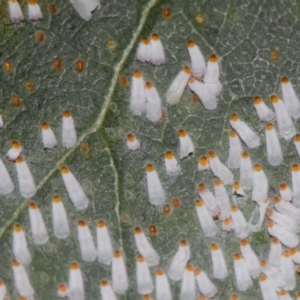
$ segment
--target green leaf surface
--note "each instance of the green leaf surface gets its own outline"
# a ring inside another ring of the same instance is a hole
[[[47,1],[40,2],[44,18],[38,23],[23,22],[19,25],[10,24],[5,3],[0,4],[0,62],[10,61],[13,67],[11,72],[0,71],[0,108],[6,125],[0,134],[1,155],[14,181],[16,188],[12,194],[6,197],[1,196],[0,223],[0,276],[8,287],[10,299],[18,299],[13,280],[10,262],[12,258],[12,230],[14,222],[20,222],[25,229],[33,261],[27,270],[36,293],[36,299],[56,299],[57,284],[68,281],[69,263],[74,260],[78,261],[84,274],[86,299],[99,299],[99,279],[112,277],[110,267],[95,263],[81,262],[76,228],[78,219],[85,219],[95,235],[97,220],[102,219],[107,221],[115,249],[124,249],[130,282],[128,293],[118,299],[141,299],[137,292],[135,270],[136,250],[133,235],[133,228],[140,225],[149,237],[148,226],[153,223],[157,228],[157,235],[149,238],[161,257],[161,265],[166,271],[181,238],[188,238],[192,249],[191,263],[202,268],[211,276],[210,242],[218,242],[224,252],[230,275],[225,281],[214,280],[219,289],[218,299],[227,299],[236,290],[233,269],[233,253],[239,251],[239,243],[234,233],[223,233],[218,220],[219,233],[216,238],[204,238],[195,213],[194,201],[197,197],[197,185],[201,180],[213,189],[213,175],[209,172],[201,173],[197,171],[197,158],[213,148],[224,163],[228,158],[229,115],[235,111],[260,134],[262,145],[257,149],[249,150],[253,162],[261,163],[268,177],[271,188],[277,191],[278,184],[284,180],[291,184],[290,164],[298,160],[292,141],[281,141],[285,162],[279,167],[270,167],[266,160],[266,148],[264,140],[264,124],[259,123],[251,99],[260,94],[268,104],[270,93],[280,93],[279,84],[281,76],[288,76],[298,91],[299,80],[300,4],[295,1],[179,1],[139,0],[112,1],[104,0],[89,22],[82,21],[68,1],[57,1],[57,14],[50,14]],[[223,88],[216,111],[208,111],[192,100],[192,94],[187,88],[179,104],[172,106],[166,104],[164,95],[173,79],[183,66],[190,64],[185,42],[193,38],[206,57],[215,52],[220,59]],[[50,233],[50,240],[42,246],[35,246],[31,236],[28,214],[28,202],[18,192],[15,165],[4,159],[12,139],[19,139],[24,147],[24,156],[30,167],[39,190],[33,198],[39,205]],[[142,117],[134,117],[129,111],[130,88],[119,85],[119,77],[124,74],[130,80],[134,69],[141,69],[145,79],[152,81],[162,98],[166,119],[154,125]],[[145,165],[150,162],[154,164],[165,189],[169,204],[174,196],[181,199],[181,207],[173,208],[169,216],[164,215],[161,207],[152,207],[147,198]],[[135,61],[135,52],[140,37],[157,31],[161,37],[168,62],[159,68]],[[197,149],[193,156],[181,161],[182,173],[175,177],[167,176],[164,167],[164,152],[171,149],[179,160],[179,143],[176,131],[183,127],[190,135]],[[67,165],[82,185],[91,202],[86,212],[76,212],[65,191],[59,169],[62,164]],[[59,241],[52,235],[51,198],[56,192],[63,198],[71,227],[71,235],[65,240]],[[75,147],[69,150],[61,147],[61,132],[62,112],[67,109],[72,111],[79,139]],[[249,241],[260,258],[266,258],[270,240],[264,224],[262,232],[250,234]],[[43,120],[49,122],[60,143],[54,150],[44,150],[41,145],[40,125]],[[141,149],[133,153],[126,149],[126,135],[132,131],[141,142]],[[242,299],[261,299],[258,283],[254,282],[253,287],[240,294]],[[248,200],[238,204],[248,220],[255,206],[248,192]],[[38,29],[44,31],[45,39],[41,44],[36,41],[35,34]],[[18,94],[22,101],[20,107],[12,106],[11,96]],[[180,283],[170,282],[176,300],[179,294]],[[79,72],[74,65],[77,59],[85,61],[85,69]],[[164,7],[171,7],[171,17],[165,20],[161,14]],[[55,58],[62,60],[62,69],[58,71],[52,67]],[[25,88],[28,80],[34,83],[35,88],[32,93]],[[205,21],[199,24],[195,13],[201,13]],[[22,9],[26,11],[26,1],[20,1]],[[154,279],[155,267],[151,270]]]

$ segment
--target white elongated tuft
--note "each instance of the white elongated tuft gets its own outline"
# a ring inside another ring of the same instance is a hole
[[[151,48],[150,43],[147,37],[142,37],[138,47],[136,55],[136,59],[140,61],[145,63],[146,62],[150,62],[151,60]]]
[[[113,255],[112,264],[112,286],[114,291],[118,294],[123,294],[127,291],[128,287],[128,277],[126,268],[123,256],[121,252],[122,251],[116,250]]]
[[[241,159],[240,158],[242,151],[243,151],[240,139],[235,130],[232,130],[229,135],[229,154],[227,162],[228,167],[232,169],[236,169],[240,168]]]
[[[272,123],[267,123],[266,126],[265,131],[266,141],[267,153],[267,157],[269,164],[273,166],[277,166],[281,164],[283,160],[283,156],[281,146],[276,132],[274,127]]]
[[[97,256],[97,252],[96,248],[94,244],[93,238],[90,231],[88,226],[84,220],[79,220],[77,225],[78,239],[81,253],[81,257],[83,261],[91,262],[95,260]]]
[[[169,175],[174,175],[178,174],[181,170],[181,168],[179,164],[178,163],[177,159],[175,157],[173,152],[169,150],[165,154],[165,163],[166,173]]]
[[[52,199],[52,212],[53,232],[54,236],[60,239],[64,239],[68,236],[70,232],[68,220],[66,212],[63,203],[58,195],[54,195]]]
[[[273,285],[276,289],[285,286],[285,281],[284,281],[280,272],[279,268],[275,267],[274,266],[269,264],[267,260],[261,260],[260,263],[262,273],[263,273],[268,276],[269,280],[271,281]],[[280,265],[281,252],[279,255],[278,261],[279,267]]]
[[[253,182],[252,199],[258,203],[262,202],[267,198],[268,194],[268,186],[269,188],[268,180],[260,164],[255,164],[253,168]]]
[[[104,300],[117,300],[117,298],[108,280],[104,279],[100,281],[100,289],[101,299]]]
[[[223,279],[227,277],[228,276],[228,272],[227,265],[223,254],[218,244],[214,243],[212,244],[211,245],[211,253],[212,263],[213,273],[213,277],[217,279]]]
[[[16,168],[19,186],[20,193],[23,197],[28,198],[32,197],[36,192],[36,188],[34,180],[31,172],[25,160],[20,156],[16,159]]]
[[[180,158],[181,160],[193,154],[195,150],[194,147],[194,145],[190,137],[185,130],[181,129],[178,132],[179,139],[180,145]]]
[[[257,96],[255,97],[254,98],[254,106],[255,108],[259,119],[264,122],[269,122],[274,119],[275,115],[273,111],[262,101],[261,97]]]
[[[137,140],[135,136],[133,135],[135,134],[130,133],[128,134],[127,135],[127,148],[131,151],[135,151],[140,149],[140,143],[138,139]]]
[[[189,87],[192,92],[195,93],[200,100],[205,109],[209,110],[213,110],[217,107],[217,103],[218,101],[216,97],[209,89],[204,83],[200,82],[194,78],[193,77],[189,79],[188,84]]]
[[[29,0],[28,5],[28,19],[32,21],[37,21],[41,19],[42,19],[42,13],[39,4],[36,3],[36,0]]]
[[[279,299],[280,300],[293,300],[293,299],[290,295],[286,290],[282,288],[278,293]]]
[[[277,289],[273,286],[273,282],[270,280],[269,279],[267,275],[263,274],[262,273],[259,277],[259,282],[260,288],[262,295],[262,299],[265,300],[277,300],[278,298],[278,296],[276,290]]]
[[[146,98],[145,85],[144,80],[142,74],[139,70],[135,70],[133,74],[132,79],[130,97],[130,109],[134,116],[141,116],[146,110]]]
[[[290,116],[296,120],[299,119],[300,115],[300,103],[292,84],[291,83],[288,77],[282,77],[281,81],[282,99],[285,105]]]
[[[282,182],[279,186],[279,190],[280,196],[283,201],[287,201],[288,202],[292,201],[293,197],[293,193],[292,191],[287,184],[288,183]]]
[[[14,139],[11,143],[11,147],[6,154],[6,156],[9,160],[14,161],[19,157],[23,150],[23,149],[19,141],[15,140]]]
[[[294,138],[294,144],[299,158],[300,156],[300,133],[297,133]]]
[[[198,218],[201,228],[205,236],[210,237],[214,237],[217,233],[217,228],[214,222],[212,217],[206,207],[202,200],[198,199],[195,201],[195,205]]]
[[[0,279],[0,299],[3,300],[8,299],[6,298],[5,298],[7,291],[7,289],[3,281]]]
[[[158,66],[162,65],[166,63],[166,60],[164,50],[160,37],[157,33],[153,33],[151,36],[150,43],[150,57],[151,57],[150,61],[153,65]]]
[[[207,67],[204,78],[204,82],[205,84],[213,95],[218,96],[222,91],[222,85],[219,79],[220,74],[219,67],[218,58],[215,54],[211,54],[213,55],[210,55],[209,60],[207,64]]]
[[[220,213],[220,209],[214,196],[204,183],[200,183],[198,186],[198,193],[200,197],[203,201],[204,202],[206,207],[210,213],[212,217],[218,217],[218,216]]]
[[[16,23],[16,24],[24,20],[24,18],[20,5],[17,0],[8,0],[8,5],[9,17],[12,23]]]
[[[180,71],[171,84],[167,92],[166,93],[166,101],[171,105],[175,104],[179,102],[191,76],[191,71],[190,67],[186,66],[185,66],[182,71]]]
[[[46,227],[46,226],[41,213],[36,203],[32,201],[30,202],[29,203],[29,217],[32,235],[34,240],[35,244],[40,245],[45,243],[48,241],[49,237]]]
[[[11,263],[13,271],[13,275],[16,288],[19,294],[23,296],[28,298],[33,299],[35,292],[31,284],[27,273],[24,267],[20,262],[15,259],[13,259]]]
[[[156,300],[172,300],[172,295],[168,279],[165,273],[162,269],[157,269],[156,272],[155,282],[155,286]]]
[[[256,232],[260,231],[263,223],[266,212],[267,209],[270,203],[269,199],[267,197],[266,199],[258,204],[259,212],[259,219],[257,223],[256,224],[252,224],[252,221],[255,215],[253,212],[252,214],[249,221],[249,227],[252,232]]]
[[[57,141],[53,131],[47,122],[43,122],[41,126],[42,130],[41,132],[42,138],[43,147],[47,149],[51,149],[57,146]]]
[[[15,257],[21,264],[26,265],[30,264],[32,260],[32,258],[30,252],[29,252],[26,238],[25,233],[22,228],[21,224],[18,223],[14,225],[13,238],[13,253]]]
[[[215,196],[216,202],[220,209],[220,214],[219,219],[222,220],[226,219],[226,218],[230,217],[231,213],[230,212],[231,207],[229,197],[225,188],[221,180],[217,178],[214,181],[214,186]]]
[[[232,220],[231,218],[227,218],[223,220],[222,225],[222,230],[229,232],[229,231],[233,230],[233,225]]]
[[[232,186],[232,194],[242,197],[246,197],[247,196],[244,191],[239,181],[235,181]]]
[[[134,232],[135,243],[139,253],[141,254],[148,265],[151,266],[157,265],[159,262],[160,258],[156,251],[154,249],[145,235],[143,231],[140,227],[135,227]]]
[[[4,125],[3,117],[0,111],[0,130],[3,129]],[[17,2],[16,0],[15,2]]]
[[[252,189],[253,185],[253,167],[251,159],[249,154],[247,151],[243,151],[241,155],[240,170],[240,182],[242,186],[243,189],[248,190]]]
[[[292,255],[290,250],[288,249],[286,250],[284,250],[281,256],[280,265],[280,270],[283,278],[286,284],[285,286],[286,290],[293,290],[296,286],[296,280],[294,264],[292,259]]]
[[[78,263],[74,262],[73,261],[70,265],[69,275],[68,292],[68,298],[71,300],[83,300],[85,299],[85,295],[84,284],[82,273]]]
[[[248,224],[244,216],[240,210],[239,209],[237,205],[233,204],[232,206],[231,204],[231,216],[233,224],[233,227],[236,237],[242,239],[246,238],[249,234],[249,229]]]
[[[300,253],[296,247],[290,249],[293,262],[296,264],[300,264]]]
[[[0,157],[0,194],[7,195],[11,193],[14,189],[14,185],[8,172],[6,168],[6,167]]]
[[[300,168],[299,164],[293,164],[291,169],[292,173],[292,178],[293,196],[293,203],[298,207],[300,207]]]
[[[220,160],[216,153],[212,150],[210,150],[209,152],[208,150],[208,155],[210,168],[212,171],[215,177],[219,178],[223,183],[225,185],[234,183],[233,182],[233,174]]]
[[[180,300],[196,300],[196,286],[194,273],[194,269],[192,265],[188,264],[185,268],[181,284],[180,296]]]
[[[242,239],[240,242],[240,248],[242,256],[244,260],[252,278],[257,278],[259,275],[261,271],[261,269],[259,261],[257,256],[249,244],[247,239]]]
[[[77,140],[77,136],[76,132],[73,118],[71,115],[70,111],[66,110],[63,114],[62,129],[62,143],[63,147],[70,148],[71,148],[76,145]]]
[[[147,81],[145,84],[146,105],[146,116],[151,122],[155,124],[156,123],[162,118],[161,99],[156,89],[150,81]]]
[[[150,203],[154,205],[160,205],[164,203],[166,199],[164,190],[163,188],[160,180],[157,173],[152,164],[148,164],[146,167],[146,174],[147,182],[148,196]]]
[[[190,247],[187,240],[181,240],[177,251],[174,256],[172,260],[169,268],[168,273],[169,278],[175,281],[178,281],[182,279],[184,270],[190,258]]]
[[[80,17],[86,21],[88,21],[92,18],[92,14],[95,10],[99,10],[100,8],[100,0],[88,0],[84,1],[78,0],[70,0],[74,8],[80,16]]]
[[[277,122],[280,135],[280,136],[286,140],[290,140],[296,133],[296,131],[294,125],[285,105],[276,95],[272,95],[271,97],[271,101],[273,105],[275,112]]]
[[[68,288],[66,284],[64,283],[60,283],[58,286],[57,292],[57,296],[60,298],[67,298],[68,294]]]
[[[209,162],[207,156],[201,156],[198,161],[198,163],[197,167],[198,171],[203,171],[208,170],[210,169],[209,164]]]
[[[67,166],[62,166],[60,170],[61,170],[62,178],[69,197],[72,202],[74,205],[76,210],[83,210],[87,208],[89,204],[89,201],[83,190],[81,186],[77,180],[71,172]]]
[[[199,48],[195,43],[193,40],[189,40],[187,43],[188,50],[191,62],[191,64],[193,76],[199,79],[201,79],[205,73],[206,71],[206,63],[202,53],[201,52]]]
[[[260,141],[259,136],[244,122],[239,119],[238,115],[234,113],[234,114],[231,115],[230,119],[230,123],[232,127],[238,134],[242,141],[250,148],[256,148],[261,145]]]
[[[108,265],[111,263],[113,256],[113,251],[111,239],[106,224],[103,220],[100,220],[97,225],[97,243],[98,257],[98,261],[103,264]]]
[[[270,246],[270,248],[268,258],[269,264],[275,267],[276,268],[280,268],[280,260],[282,252],[283,252],[282,245],[278,239],[273,237]]]
[[[136,276],[138,292],[140,294],[151,294],[154,288],[153,282],[151,276],[149,268],[145,260],[142,255],[138,255],[136,259]]]
[[[240,253],[235,253],[233,257],[234,257],[234,270],[236,282],[237,289],[241,291],[245,291],[253,284],[252,281],[247,265]]]
[[[208,298],[206,299],[212,298],[218,293],[218,289],[217,288],[214,284],[209,278],[205,272],[199,268],[196,268],[194,271],[196,281],[201,294]]]
[[[284,201],[281,200],[280,197],[274,197],[273,201],[275,206],[276,210],[289,217],[293,219],[297,222],[299,222],[300,220],[300,209],[291,203]]]

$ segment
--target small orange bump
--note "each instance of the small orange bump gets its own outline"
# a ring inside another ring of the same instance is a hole
[[[152,224],[148,226],[148,230],[151,235],[154,236],[157,234],[157,229],[155,225],[153,224]]]
[[[282,289],[278,292],[279,296],[285,296],[287,294],[286,290]]]
[[[270,98],[270,99],[272,103],[276,103],[280,100],[279,99],[277,95],[272,95]]]
[[[143,232],[141,228],[142,227],[138,227],[138,226],[134,228],[134,233],[137,234],[142,234]]]
[[[223,221],[224,225],[230,225],[232,222],[231,218],[225,218]]]
[[[294,139],[296,142],[300,142],[300,134],[298,133],[297,133],[294,138]]]
[[[220,249],[219,248],[218,244],[214,243],[211,244],[211,249],[212,251],[216,251]]]
[[[237,121],[239,118],[237,114],[235,113],[231,115],[230,120],[233,121]]]
[[[211,159],[216,157],[217,156],[215,152],[213,150],[209,150],[211,151],[208,151],[208,157],[211,158]]]
[[[86,222],[83,220],[79,220],[78,222],[78,226],[83,227],[87,226],[86,225]]]
[[[6,72],[11,72],[12,68],[12,63],[10,61],[6,61],[3,63],[3,67]]]
[[[269,131],[274,129],[274,125],[271,123],[267,123],[266,126],[266,130],[268,130]]]
[[[117,250],[115,250],[113,256],[116,258],[118,258],[122,256],[122,255],[121,251]]]
[[[149,172],[155,171],[154,170],[154,166],[152,164],[148,164],[146,167],[146,171]]]
[[[268,265],[268,261],[266,259],[262,259],[261,261],[260,259],[260,266],[262,267],[266,267]]]
[[[59,195],[55,195],[52,197],[52,201],[55,203],[60,203],[61,201],[61,199]]]
[[[125,75],[121,75],[119,78],[119,82],[121,86],[126,87],[128,86],[128,80],[126,76]]]
[[[67,166],[63,166],[60,168],[61,172],[61,173],[65,174],[69,173],[69,170]]]
[[[208,160],[207,156],[201,156],[199,159],[199,164],[201,164],[203,166],[207,166],[208,164]]]
[[[194,81],[195,83],[195,78],[191,77],[189,80],[189,82],[191,85]]]
[[[272,244],[279,244],[279,240],[276,238],[272,238]]]
[[[239,295],[235,294],[232,294],[230,300],[239,300]]]
[[[297,164],[293,164],[292,167],[292,171],[294,172],[298,172],[300,169],[299,165]]]
[[[141,71],[137,70],[136,69],[133,73],[133,77],[137,78],[141,78],[142,76],[142,75]]]
[[[246,159],[249,158],[249,153],[247,151],[243,151],[241,155],[242,157],[242,158]]]
[[[181,203],[179,198],[176,197],[172,199],[172,205],[175,209],[176,208],[180,207]]]
[[[20,106],[21,102],[21,100],[19,96],[18,95],[14,95],[11,97],[11,101],[14,106]]]
[[[282,254],[284,257],[290,257],[292,255],[290,249],[287,249],[283,251]]]
[[[214,181],[214,185],[217,186],[218,186],[222,185],[222,181],[218,178],[217,177]]]
[[[279,186],[279,189],[283,191],[284,190],[286,190],[288,186],[287,185],[284,181],[283,184],[282,182]]]
[[[36,89],[35,88],[33,81],[29,80],[27,81],[26,81],[25,85],[26,89],[30,92],[32,92]]]
[[[142,37],[141,39],[141,43],[145,44],[143,45],[148,45],[149,43],[149,41],[147,37]]]
[[[200,183],[198,186],[198,190],[201,191],[207,190],[206,189],[206,185],[204,183]]]
[[[20,163],[24,162],[24,161],[23,157],[19,156],[16,160],[16,163]]]
[[[281,82],[285,84],[289,83],[289,78],[285,76],[283,78],[282,76]]]
[[[37,204],[33,201],[30,201],[29,204],[29,208],[32,209],[37,209],[38,208]]]
[[[152,299],[151,296],[152,295],[146,294],[144,295],[143,296],[143,300],[151,300]]]
[[[71,117],[71,114],[69,110],[67,110],[63,112],[63,117]]]
[[[240,245],[243,246],[247,246],[249,244],[247,239],[241,239],[240,241]]]
[[[67,292],[67,285],[64,283],[60,283],[58,287],[58,290],[62,292]]]
[[[231,211],[234,212],[238,211],[239,210],[237,205],[233,204],[231,206]]]
[[[164,19],[169,19],[171,15],[171,9],[169,7],[165,7],[164,9],[163,7],[162,14]]]
[[[3,281],[0,279],[0,287],[4,285]],[[5,300],[5,298],[3,299]]]
[[[184,129],[180,129],[178,132],[179,137],[185,137],[186,135],[186,131]]]
[[[201,13],[197,13],[195,17],[196,21],[201,24],[204,23],[205,19],[203,15]]]
[[[165,204],[163,207],[163,214],[165,215],[169,215],[171,211],[171,206],[169,204]]]
[[[19,149],[21,146],[19,141],[15,140],[14,139],[11,143],[11,147],[15,149]]]
[[[14,258],[11,262],[11,264],[13,267],[17,267],[20,266],[20,262],[15,259]]]
[[[153,33],[151,37],[151,40],[158,41],[160,38],[158,34],[157,33]]]
[[[274,61],[277,61],[279,56],[279,54],[277,50],[271,50],[270,54],[270,58]]]
[[[29,4],[31,5],[35,5],[37,3],[36,0],[28,0]]]
[[[107,42],[107,47],[110,51],[114,51],[116,47],[116,43],[114,39],[109,39]]]
[[[54,69],[59,70],[62,68],[62,64],[61,60],[57,59],[56,58],[53,62],[53,65]]]
[[[104,220],[100,220],[99,222],[98,220],[97,226],[98,228],[102,228],[106,227],[106,224]]]
[[[183,70],[186,74],[190,75],[192,72],[190,67],[188,66],[184,66]]]
[[[174,155],[172,151],[166,151],[165,156],[167,159],[173,159],[174,157]]]
[[[57,11],[56,4],[52,3],[51,2],[48,6],[48,11],[52,14],[56,14]]]
[[[35,35],[36,41],[40,43],[44,41],[45,37],[45,35],[43,31],[39,30],[38,30]]]
[[[139,256],[138,254],[136,258],[137,262],[138,262],[142,263],[146,261],[145,260],[143,256],[139,254]]]
[[[130,142],[134,142],[135,140],[135,136],[131,133],[130,132],[127,136],[127,140]]]
[[[196,276],[200,275],[202,271],[201,270],[200,268],[195,268],[194,271],[194,275]]]
[[[240,260],[242,258],[240,253],[234,253],[234,260]]]
[[[272,228],[273,227],[275,223],[271,220],[268,220],[267,222],[267,226],[268,228]]]
[[[104,279],[102,281],[101,279],[100,285],[103,286],[108,286],[109,284],[108,280]]]
[[[160,268],[156,270],[156,275],[161,276],[163,276],[165,274],[163,270],[163,269]]]
[[[187,240],[183,239],[180,241],[180,246],[184,247],[187,246],[188,246],[188,244]]]
[[[50,126],[49,125],[47,122],[42,122],[41,126],[43,130],[48,130]]]
[[[196,199],[195,202],[195,206],[198,207],[202,207],[204,204],[202,200],[200,199]]]
[[[79,59],[76,61],[76,68],[79,72],[80,71],[84,70],[85,66],[85,64],[83,60]]]
[[[200,295],[198,298],[198,300],[207,300],[207,297],[203,295]]]
[[[146,89],[151,89],[153,86],[151,82],[149,81],[148,80],[145,84]]]
[[[240,189],[240,183],[237,181],[233,183],[233,188],[235,191],[239,189]]]
[[[257,105],[261,103],[262,103],[262,101],[261,97],[257,96],[255,96],[253,102],[254,100],[254,104],[258,104]]]
[[[191,48],[195,46],[195,42],[192,40],[188,40],[187,45],[190,49]]]
[[[269,208],[267,208],[266,213],[267,216],[270,217],[273,215],[274,211],[273,209]]]
[[[273,202],[277,204],[280,203],[281,199],[280,197],[276,196],[273,198]]]
[[[76,270],[79,269],[79,266],[77,262],[71,262],[70,267],[72,270]]]
[[[194,272],[194,269],[192,265],[191,264],[187,264],[185,268],[185,270],[192,272]]]
[[[209,61],[214,63],[218,61],[218,57],[214,54],[212,54],[211,56],[210,54]]]
[[[296,254],[298,251],[296,247],[294,247],[290,249],[291,253],[292,256]]]
[[[259,277],[259,281],[263,281],[267,280],[268,277],[264,274],[261,274]]]
[[[253,168],[254,171],[258,172],[262,171],[262,168],[260,164],[255,164]]]
[[[161,110],[161,116],[160,120],[162,120],[162,121],[166,119],[166,115],[164,110]]]
[[[237,137],[237,132],[235,130],[231,130],[230,133],[230,137],[234,138]]]
[[[17,232],[21,232],[22,231],[22,227],[21,224],[17,223],[14,225],[14,231]]]

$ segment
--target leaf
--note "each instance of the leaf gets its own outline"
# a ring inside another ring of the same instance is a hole
[[[47,227],[51,232],[51,196],[56,193],[60,194],[66,207],[72,230],[70,238],[59,242],[50,231],[50,241],[39,247],[33,244],[28,218],[27,201],[20,196],[17,189],[11,196],[1,198],[0,225],[0,251],[1,255],[0,276],[8,287],[12,299],[17,299],[10,263],[12,256],[12,225],[19,221],[25,229],[30,250],[34,259],[28,271],[38,299],[55,299],[58,283],[68,280],[69,263],[74,260],[80,263],[85,279],[86,299],[99,299],[99,279],[111,277],[110,268],[96,263],[83,263],[80,257],[76,226],[78,220],[83,217],[95,234],[96,221],[103,219],[107,220],[115,248],[124,248],[131,285],[128,294],[118,299],[138,299],[135,274],[135,260],[136,252],[133,236],[133,228],[140,225],[146,233],[149,225],[154,224],[158,231],[156,236],[149,238],[162,257],[161,266],[166,270],[181,238],[186,238],[191,242],[192,255],[191,264],[202,267],[211,277],[212,273],[209,246],[211,242],[218,242],[225,254],[231,275],[224,282],[215,281],[220,291],[218,299],[227,299],[235,290],[232,254],[240,250],[235,235],[220,232],[216,238],[204,238],[195,215],[194,201],[197,197],[196,186],[202,180],[212,187],[213,174],[196,171],[197,159],[211,149],[215,150],[223,162],[227,161],[228,147],[229,115],[237,111],[241,118],[253,127],[264,142],[264,125],[259,123],[252,104],[253,95],[261,95],[268,104],[268,95],[278,91],[278,82],[282,75],[287,75],[295,86],[298,82],[299,4],[267,1],[263,2],[239,3],[224,1],[142,1],[102,1],[100,11],[96,11],[89,22],[82,21],[69,2],[57,3],[57,13],[53,15],[47,10],[48,3],[40,3],[45,19],[35,24],[24,22],[19,25],[11,25],[7,17],[6,3],[1,3],[1,62],[10,61],[13,67],[11,72],[0,71],[1,109],[6,126],[1,133],[2,158],[9,148],[11,139],[19,139],[24,147],[24,156],[31,169],[38,187],[38,192],[33,198],[41,208]],[[191,93],[187,88],[178,106],[167,106],[164,100],[165,120],[154,125],[145,119],[132,116],[129,111],[130,88],[119,85],[119,77],[124,74],[129,80],[134,69],[140,69],[146,79],[153,82],[162,97],[175,76],[189,61],[185,43],[190,38],[194,39],[206,57],[215,52],[221,60],[221,80],[224,86],[217,109],[208,112],[198,103],[193,102]],[[60,142],[62,113],[66,108],[72,112],[79,138],[76,146],[68,151],[59,145],[55,150],[42,150],[39,133],[41,121],[48,121]],[[166,217],[160,208],[154,207],[148,202],[144,167],[149,161],[154,164],[165,188],[169,204],[173,197],[179,197],[182,205]],[[249,151],[253,161],[262,163],[272,188],[276,189],[281,181],[291,182],[289,166],[296,158],[292,142],[281,141],[285,157],[284,164],[275,168],[267,165],[265,146]],[[167,55],[167,64],[160,68],[138,63],[134,57],[139,38],[155,31],[160,34]],[[165,150],[171,149],[178,156],[178,144],[177,131],[183,127],[190,135],[196,147],[195,155],[181,162],[182,174],[174,178],[167,177],[163,163]],[[61,164],[66,164],[81,183],[92,204],[85,213],[76,212],[65,191],[59,170]],[[251,235],[250,242],[259,257],[266,257],[270,240],[264,225],[263,231]],[[127,151],[125,143],[127,132],[134,132],[141,141],[142,149],[134,153]],[[248,220],[255,206],[248,193],[248,201],[239,205]],[[260,293],[257,281],[252,288],[241,294],[243,298],[260,298]],[[34,37],[37,30],[44,31],[45,40],[39,44]],[[21,105],[17,108],[11,104],[11,96],[20,95]],[[84,71],[78,71],[75,66],[76,59],[82,59],[85,63]],[[164,7],[171,7],[171,17],[165,20],[161,14]],[[62,60],[62,68],[59,72],[52,67],[55,58]],[[14,164],[5,161],[16,185]],[[179,295],[180,284],[171,282],[174,295]],[[34,91],[30,92],[26,87],[26,81],[33,81]],[[24,13],[26,2],[20,2]]]

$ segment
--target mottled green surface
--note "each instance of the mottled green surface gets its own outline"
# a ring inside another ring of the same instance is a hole
[[[87,299],[98,299],[98,282],[103,277],[111,278],[110,268],[96,263],[85,263],[81,261],[77,239],[76,220],[84,217],[95,235],[96,222],[101,218],[107,220],[115,248],[123,248],[127,258],[127,265],[131,283],[128,293],[119,299],[137,299],[135,273],[135,249],[132,230],[137,224],[147,230],[148,225],[155,224],[158,230],[157,236],[150,239],[162,257],[161,266],[166,270],[181,238],[187,238],[191,243],[192,255],[191,262],[211,274],[210,243],[217,240],[226,255],[230,276],[223,282],[215,281],[220,291],[219,299],[228,299],[230,294],[236,290],[234,282],[232,254],[239,249],[234,233],[226,234],[220,231],[216,238],[204,238],[199,226],[194,209],[197,182],[203,181],[213,188],[212,174],[196,172],[197,158],[212,147],[224,162],[227,158],[228,148],[229,114],[236,112],[259,132],[264,142],[264,125],[258,122],[252,103],[252,97],[258,94],[269,104],[268,96],[274,92],[280,93],[279,82],[283,75],[289,76],[297,91],[299,82],[300,3],[296,1],[154,1],[102,1],[102,7],[88,23],[81,20],[68,1],[57,1],[58,14],[52,16],[47,10],[48,1],[40,2],[45,19],[33,25],[26,21],[19,25],[11,25],[7,18],[6,3],[0,4],[0,64],[9,59],[13,65],[12,73],[0,72],[0,106],[6,125],[0,134],[1,156],[4,157],[12,139],[19,139],[24,147],[24,156],[31,169],[38,187],[38,192],[33,198],[40,206],[48,228],[51,232],[51,198],[54,193],[60,193],[66,206],[72,230],[71,236],[64,241],[58,241],[50,232],[50,241],[41,247],[34,246],[29,228],[27,202],[16,191],[8,197],[1,197],[0,222],[0,276],[8,286],[11,299],[17,299],[10,268],[12,224],[19,220],[26,230],[30,249],[34,259],[28,271],[38,299],[55,299],[57,283],[68,280],[69,263],[74,259],[80,263],[84,276]],[[207,111],[199,104],[193,102],[191,92],[187,89],[178,105],[170,107],[166,105],[164,95],[173,78],[189,60],[185,44],[189,38],[195,39],[206,58],[213,52],[220,56],[221,77],[224,87],[217,110]],[[134,68],[139,68],[147,80],[153,81],[163,99],[166,119],[154,126],[144,118],[133,117],[129,112],[129,88],[120,87],[118,79],[122,73],[130,78]],[[49,121],[60,143],[62,111],[69,109],[73,114],[80,139],[75,148],[68,151],[60,146],[53,150],[43,151],[38,129],[42,121]],[[144,166],[150,161],[155,165],[166,191],[168,202],[175,196],[180,197],[182,206],[165,217],[161,209],[150,205],[147,198]],[[167,55],[167,64],[161,67],[140,64],[134,60],[137,42],[141,35],[147,35],[156,30],[160,35]],[[249,151],[253,161],[262,163],[272,187],[276,188],[283,179],[290,183],[289,164],[298,160],[292,142],[281,141],[285,159],[281,167],[270,167],[266,161],[265,142],[259,149]],[[173,150],[178,158],[178,140],[176,132],[180,128],[186,129],[196,146],[195,155],[181,162],[182,173],[174,178],[167,177],[163,166],[164,152],[169,149]],[[63,164],[68,165],[84,188],[92,204],[85,213],[77,213],[68,199],[58,169]],[[263,231],[252,235],[249,240],[259,257],[266,257],[270,240],[264,226]],[[134,132],[141,142],[141,150],[130,154],[125,147],[127,132]],[[261,299],[260,292],[256,282],[251,289],[241,294],[241,299]],[[248,220],[255,206],[252,200],[239,204]],[[35,41],[35,33],[38,28],[44,31],[47,39],[40,44]],[[73,64],[79,57],[86,62],[86,69],[79,73]],[[17,93],[23,101],[20,107],[12,107],[10,97]],[[172,16],[167,20],[163,19],[161,11],[166,5],[171,8]],[[56,57],[64,63],[61,71],[53,70],[52,63]],[[24,85],[28,79],[34,82],[36,90],[30,94]],[[13,164],[5,161],[16,185],[16,173]],[[270,51],[276,49],[280,55],[277,61],[271,61]],[[111,51],[106,46],[109,38],[116,42],[116,49]],[[200,12],[206,20],[200,25],[195,18],[196,12]],[[90,152],[83,154],[81,150],[82,141],[88,143]],[[172,284],[172,289],[177,299],[180,283]],[[21,1],[24,12],[27,3]]]

